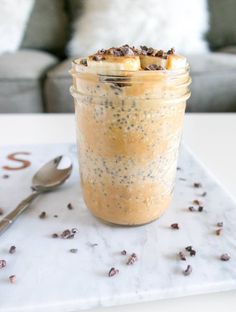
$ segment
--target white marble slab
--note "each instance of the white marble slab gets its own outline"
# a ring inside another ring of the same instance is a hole
[[[61,145],[27,146],[7,147],[0,150],[0,205],[7,213],[29,192],[31,176],[41,164],[55,156],[63,153],[71,156],[74,160],[75,170],[67,184],[54,193],[43,194],[20,219],[15,222],[11,228],[0,237],[0,259],[7,260],[7,266],[0,270],[0,312],[24,311],[70,312],[80,309],[131,303],[232,289],[236,289],[236,204],[230,196],[199,163],[190,152],[183,147],[179,164],[182,170],[178,172],[174,198],[171,206],[167,212],[160,220],[144,226],[130,228],[105,225],[92,216],[86,208],[81,197],[75,147],[69,144]],[[2,166],[12,163],[6,160],[6,155],[17,151],[28,151],[32,154],[24,157],[32,161],[32,165],[28,169],[10,172],[10,179],[2,179]],[[50,234],[77,226],[79,233],[73,240],[53,239]],[[177,253],[191,244],[197,252],[196,257],[188,257],[186,263],[179,260]],[[126,266],[127,257],[119,254],[124,248],[129,253],[136,252],[140,259],[132,266]],[[189,212],[187,208],[193,199],[203,200],[204,212]],[[224,231],[222,236],[215,236],[216,224],[219,220],[224,222]],[[184,276],[181,271],[186,268],[187,264],[191,264],[194,270],[190,276]],[[111,278],[106,275],[112,266],[120,270],[119,274]],[[226,252],[231,255],[231,260],[227,262],[220,261],[219,256]],[[8,278],[12,273],[16,275],[17,280],[16,284],[10,284]],[[180,230],[170,230],[170,223],[179,222]],[[203,190],[192,187],[193,182],[202,182]],[[8,250],[11,245],[15,245],[17,249],[16,254],[9,254]],[[48,217],[42,220],[38,217],[41,211],[47,211]],[[66,205],[70,202],[74,205],[74,210],[68,210]],[[72,248],[79,248],[75,255],[68,251]],[[207,190],[207,196],[203,198],[197,196]],[[97,243],[97,247],[92,247],[89,243]],[[178,180],[185,177],[186,181]],[[53,218],[56,213],[59,218]]]

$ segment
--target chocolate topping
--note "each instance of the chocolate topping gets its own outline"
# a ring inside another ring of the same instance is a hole
[[[148,47],[147,54],[147,55],[154,56],[155,56],[155,51],[151,46],[149,49]]]
[[[160,50],[156,52],[155,56],[159,57],[163,57],[165,53],[164,52],[163,50]]]
[[[133,56],[137,54],[137,49],[135,47],[131,47],[127,44],[124,45],[120,47],[113,47],[106,50],[104,49],[99,50],[94,56],[94,57],[99,56],[107,55],[122,56]],[[93,58],[95,61],[96,59],[95,57],[95,59]]]
[[[104,57],[101,55],[97,55],[97,54],[93,56],[92,59],[92,60],[96,61],[100,61],[104,60]]]
[[[140,46],[141,50],[144,51],[148,51],[148,47],[146,46]]]
[[[160,57],[166,59],[167,59],[167,54],[172,54],[174,53],[172,49],[167,52],[166,52],[162,50],[157,50],[151,47],[148,48],[147,46],[140,46],[140,49],[139,54],[143,55],[147,55],[151,56]]]
[[[144,45],[139,47],[141,48],[140,49],[133,47],[135,46],[132,47],[127,44],[124,45],[120,47],[114,47],[107,49],[102,49],[97,51],[93,56],[93,60],[98,61],[102,60],[104,55],[113,55],[117,57],[124,56],[146,55],[160,57],[166,59],[169,54],[174,54],[175,50],[172,48],[166,52],[162,50],[157,50],[151,47],[148,47]],[[84,64],[83,64],[83,65],[87,66]],[[82,59],[81,62],[83,61]]]
[[[173,48],[171,48],[171,49],[167,51],[167,53],[168,55],[173,54],[175,53],[175,49]]]
[[[80,62],[81,65],[87,66],[87,59],[81,59]]]
[[[129,47],[125,46],[126,47],[123,47],[122,51],[124,54],[124,56],[134,56],[134,54],[133,50]]]

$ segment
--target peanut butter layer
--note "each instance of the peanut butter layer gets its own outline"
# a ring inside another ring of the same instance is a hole
[[[167,193],[163,190],[163,186],[155,183],[145,183],[133,185],[128,188],[121,185],[118,186],[104,183],[103,186],[90,183],[82,180],[82,186],[84,198],[87,206],[92,212],[96,216],[107,222],[124,225],[138,225],[150,222],[160,217],[168,206],[171,200],[171,194],[163,195]]]

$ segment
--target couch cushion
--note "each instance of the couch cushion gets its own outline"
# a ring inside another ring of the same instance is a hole
[[[65,45],[68,35],[68,20],[65,8],[65,4],[64,0],[36,0],[32,11],[31,16],[27,25],[24,37],[22,43],[22,48],[39,49],[51,52],[60,55],[64,55],[64,49]]]
[[[67,59],[58,65],[47,73],[47,77],[45,83],[44,91],[44,95],[46,106],[46,111],[54,113],[61,112],[59,113],[68,112],[74,112],[73,101],[69,91],[70,85],[71,87],[72,80],[69,74],[69,70],[71,67],[71,63],[72,59]]]
[[[198,55],[193,55],[188,57],[190,63],[192,80],[191,89],[192,94],[187,107],[187,111],[200,112],[209,112],[236,111],[236,55],[225,54],[221,53],[208,53],[210,54]],[[71,79],[68,72],[71,66],[71,58],[58,65],[53,69],[48,72],[46,81],[45,90],[46,105],[49,112],[70,112],[74,111],[72,98],[69,92],[69,88],[71,84]]]
[[[23,50],[13,53],[4,54],[0,56],[0,113],[16,113],[20,112],[24,113],[43,112],[42,91],[42,79],[44,76],[47,69],[57,63],[57,58],[47,53],[43,52],[27,50]]]
[[[197,112],[213,112],[236,111],[236,55],[220,53],[210,53],[203,55],[193,55],[188,57],[191,68],[192,83],[191,88],[192,94],[190,100],[189,99],[188,111]]]
[[[235,54],[236,56],[236,45],[232,46],[227,46],[222,48],[217,52],[228,53]]]
[[[236,0],[208,0],[208,4],[210,15],[210,27],[208,35],[207,35],[210,46],[213,49],[218,49],[227,45],[236,45],[236,25],[235,20],[236,4]]]
[[[67,9],[69,16],[70,21],[72,22],[76,21],[74,20],[83,13],[85,2],[81,0],[67,0],[66,3]]]

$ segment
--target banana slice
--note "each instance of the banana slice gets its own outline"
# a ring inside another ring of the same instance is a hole
[[[166,69],[169,70],[174,70],[181,69],[186,67],[187,62],[186,58],[180,55],[176,54],[169,54],[167,57]]]
[[[144,69],[149,68],[150,65],[156,65],[160,67],[161,68],[165,69],[166,67],[167,59],[161,57],[155,56],[144,55],[140,55],[141,66],[143,70]]]
[[[108,75],[115,71],[137,71],[141,68],[139,56],[134,55],[132,56],[120,56],[108,55],[102,54],[104,55],[93,55],[88,57],[87,62],[88,68],[92,68],[96,72],[100,74],[106,74]]]

